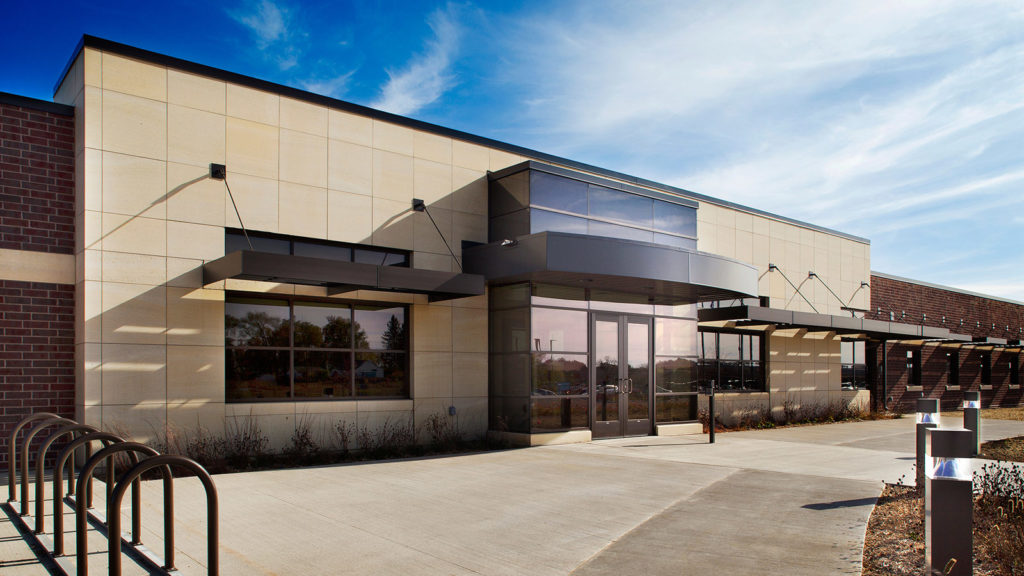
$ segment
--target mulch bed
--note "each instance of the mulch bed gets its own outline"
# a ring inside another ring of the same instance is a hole
[[[922,498],[913,486],[887,484],[871,515],[865,537],[862,576],[915,576],[923,573],[925,547]],[[1024,575],[1024,503],[1018,492],[1016,497],[997,498],[986,495],[975,500],[974,543],[975,553],[974,572],[975,576],[1009,576]],[[1017,437],[983,444],[981,457],[996,460],[1024,462],[1024,437]],[[1016,479],[1013,483],[1019,486],[1023,483]]]

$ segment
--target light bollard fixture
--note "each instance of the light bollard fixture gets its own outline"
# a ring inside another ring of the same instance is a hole
[[[963,409],[964,417],[964,428],[971,431],[973,435],[973,451],[972,455],[980,454],[981,442],[981,393],[977,391],[966,391],[964,394]]]
[[[916,465],[915,486],[919,489],[925,488],[925,476],[926,464],[925,460],[926,444],[926,431],[939,427],[939,399],[931,399],[921,398],[917,400],[916,412]]]
[[[972,449],[972,436],[969,430],[961,428],[936,429],[927,430],[927,465],[925,499],[925,574],[932,575],[969,576],[973,574],[973,504],[971,455]]]

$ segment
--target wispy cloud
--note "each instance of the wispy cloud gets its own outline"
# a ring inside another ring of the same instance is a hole
[[[351,70],[349,72],[329,78],[312,78],[304,80],[299,83],[300,87],[308,91],[337,98],[342,98],[346,93],[352,78],[357,70]]]
[[[258,38],[263,48],[271,43],[283,38],[286,33],[287,13],[275,4],[269,0],[261,0],[258,4],[250,7],[250,11],[230,13],[234,19],[247,27]]]
[[[371,106],[400,115],[412,114],[437,101],[454,84],[455,76],[451,69],[453,60],[458,49],[460,33],[454,6],[450,5],[444,10],[435,10],[427,20],[433,35],[426,43],[423,52],[411,59],[401,70],[388,70],[388,80],[382,88],[379,97]]]
[[[271,0],[261,0],[257,2],[250,1],[241,9],[226,11],[230,17],[249,30],[256,42],[256,46],[266,58],[274,62],[282,70],[294,69],[299,63],[302,51],[295,43],[296,38],[304,36],[295,25],[292,10],[283,2],[275,2]]]

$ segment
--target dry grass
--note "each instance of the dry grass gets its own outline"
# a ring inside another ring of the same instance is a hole
[[[1017,407],[993,408],[983,409],[981,415],[983,419],[1014,420],[1017,421],[1024,421],[1024,406]]]
[[[925,548],[922,498],[914,487],[899,485],[886,485],[870,518],[865,539],[862,576],[917,576],[923,573]],[[1024,574],[1024,518],[1019,509],[1011,511],[1002,498],[983,495],[976,500],[974,518],[974,576],[1014,576]]]
[[[1014,437],[1005,439],[986,442],[982,444],[980,457],[986,459],[1019,462],[1024,462],[1024,437]]]
[[[924,530],[921,500],[915,488],[901,485],[886,485],[871,515],[866,532],[863,559],[862,576],[916,576],[921,574],[924,561]]]

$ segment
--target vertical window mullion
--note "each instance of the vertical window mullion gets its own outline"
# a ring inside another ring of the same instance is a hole
[[[290,384],[289,397],[293,402],[295,399],[295,351],[294,328],[295,324],[294,319],[294,301],[289,299],[289,348],[288,352],[289,358],[289,378]],[[293,251],[292,245],[290,242],[290,251]]]

